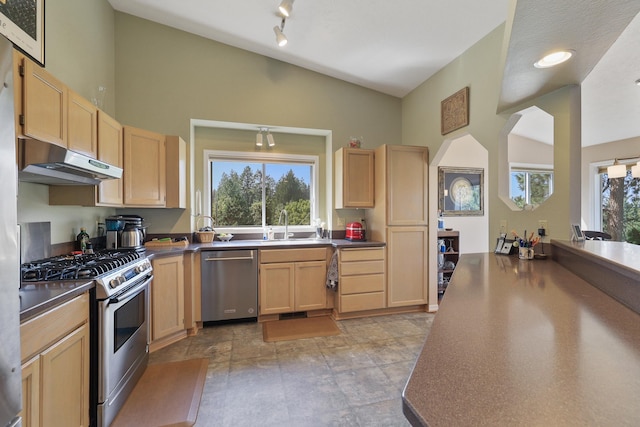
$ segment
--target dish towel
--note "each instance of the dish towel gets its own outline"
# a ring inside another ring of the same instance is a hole
[[[332,256],[330,262],[327,272],[326,287],[333,290],[337,290],[338,282],[338,254],[336,250]]]

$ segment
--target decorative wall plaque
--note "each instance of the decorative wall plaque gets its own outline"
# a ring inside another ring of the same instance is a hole
[[[445,99],[441,103],[441,134],[444,135],[463,127],[469,125],[469,87],[465,87],[454,94]]]

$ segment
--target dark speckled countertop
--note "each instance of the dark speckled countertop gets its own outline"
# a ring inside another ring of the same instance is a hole
[[[413,425],[444,426],[623,426],[640,425],[640,315],[553,260],[520,260],[516,257],[488,254],[462,254],[427,338],[403,393],[403,411]]]
[[[23,322],[40,314],[77,296],[94,288],[95,286],[93,281],[56,281],[44,283],[43,282],[27,283],[22,283],[19,293],[20,303],[20,321]]]
[[[300,239],[263,241],[257,240],[243,240],[237,239],[229,242],[215,241],[211,243],[194,243],[187,246],[177,246],[147,249],[145,254],[150,258],[175,255],[192,252],[215,250],[250,249],[280,249],[310,247],[333,247],[337,248],[354,247],[377,247],[384,246],[384,243],[367,241],[363,242],[353,242],[342,239]],[[57,281],[59,282],[35,283],[27,282],[23,283],[19,293],[20,297],[20,318],[23,322],[42,313],[91,289],[95,286],[93,281],[86,282],[82,281]]]

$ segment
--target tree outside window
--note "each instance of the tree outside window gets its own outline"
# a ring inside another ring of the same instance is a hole
[[[640,180],[634,179],[628,170],[627,175],[622,178],[609,178],[606,172],[600,174],[601,194],[601,204],[602,230],[612,236],[612,240],[620,241],[624,241],[635,244],[640,244]]]
[[[279,213],[285,208],[288,213],[289,225],[311,226],[312,212],[312,181],[314,165],[309,163],[249,162],[245,160],[223,160],[211,159],[211,215],[217,227],[252,228],[278,224]]]
[[[511,173],[510,192],[510,197],[519,208],[524,209],[528,205],[536,206],[548,199],[553,192],[553,170],[538,170],[512,169]]]

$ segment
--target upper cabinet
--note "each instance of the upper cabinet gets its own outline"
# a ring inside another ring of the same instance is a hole
[[[98,114],[98,160],[123,168],[124,167],[123,144],[123,128],[121,124],[99,109]],[[113,179],[101,182],[97,189],[97,204],[103,206],[120,206],[123,202],[123,179]]]
[[[16,103],[16,110],[18,115],[17,132],[21,136],[55,144],[86,155],[93,158],[97,158],[98,152],[97,108],[90,102],[72,90],[40,66],[21,54],[15,53],[20,78],[16,81],[16,93],[22,93]]]
[[[123,174],[124,186],[124,204],[128,206],[147,207],[164,207],[166,195],[166,149],[165,136],[154,132],[129,126],[124,126],[124,170]]]
[[[81,153],[93,158],[97,158],[98,152],[98,108],[86,99],[82,97],[71,89],[67,89],[68,94],[67,113],[67,148],[76,152]]]
[[[16,61],[19,65],[19,74],[22,80],[22,86],[16,89],[16,93],[22,93],[21,102],[17,111],[19,118],[19,126],[16,131],[23,136],[48,142],[67,148],[67,113],[68,93],[65,85],[37,64],[20,54],[16,53]]]
[[[381,202],[376,206],[375,213],[376,222],[380,221],[381,226],[407,226],[428,225],[428,151],[426,147],[399,145],[382,145],[375,150],[376,174],[376,192]]]
[[[335,171],[335,190],[336,194],[335,203],[335,208],[374,208],[374,151],[370,150],[355,148],[343,148],[337,150],[334,155]]]

